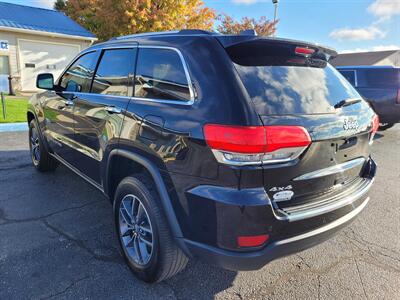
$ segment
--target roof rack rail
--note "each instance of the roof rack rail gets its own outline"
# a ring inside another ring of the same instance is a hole
[[[151,36],[162,35],[171,34],[175,34],[180,32],[178,31],[161,31],[159,32],[149,32],[133,34],[129,35],[121,36],[113,38],[111,39],[114,40],[121,40],[128,39],[136,37]]]
[[[256,31],[253,29],[248,29],[243,31],[242,32],[241,30],[240,35],[249,35],[256,36],[258,35]]]
[[[200,34],[209,34],[209,35],[213,34],[213,32],[204,30],[196,29],[183,29],[181,30],[168,31],[152,32],[140,33],[136,34],[128,35],[117,37],[112,38],[111,40],[122,40],[129,39],[137,37],[153,36],[164,35],[183,34],[189,35]]]
[[[182,34],[204,34],[211,35],[214,33],[211,31],[204,30],[198,29],[182,29],[177,33]]]

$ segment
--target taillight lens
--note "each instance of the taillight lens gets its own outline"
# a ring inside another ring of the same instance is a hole
[[[373,118],[372,119],[372,123],[371,127],[372,127],[370,139],[370,144],[374,143],[373,142],[374,135],[375,135],[379,128],[379,125],[380,123],[378,115],[375,114]]]
[[[251,165],[265,163],[276,163],[289,161],[298,157],[312,141],[306,129],[299,126],[231,126],[212,124],[207,124],[204,128],[204,133],[207,144],[212,148],[214,155],[218,161],[225,164],[238,165]]]

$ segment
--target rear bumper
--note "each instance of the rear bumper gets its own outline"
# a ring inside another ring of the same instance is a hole
[[[336,232],[350,223],[365,207],[369,200],[368,196],[353,210],[332,222],[305,233],[284,239],[275,241],[269,244],[261,250],[252,252],[240,252],[230,251],[214,247],[204,244],[184,239],[184,242],[191,255],[204,261],[221,267],[225,269],[234,270],[255,270],[260,268],[272,260],[301,251],[316,245],[332,237]]]

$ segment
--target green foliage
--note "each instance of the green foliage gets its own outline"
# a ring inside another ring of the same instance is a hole
[[[2,109],[1,100],[0,101],[0,123],[6,123],[23,122],[27,122],[27,108],[28,100],[25,98],[21,98],[7,97],[6,95],[5,99],[6,105],[6,112],[7,116],[5,120],[3,118],[3,113]]]
[[[56,0],[53,6],[54,9],[58,11],[64,11],[66,7],[66,1],[64,0]]]

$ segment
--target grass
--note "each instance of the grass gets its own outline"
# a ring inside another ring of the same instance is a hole
[[[24,97],[15,97],[5,96],[6,108],[6,118],[4,121],[3,116],[3,108],[2,110],[1,99],[0,102],[0,123],[26,122],[27,118],[27,110],[28,98]]]

